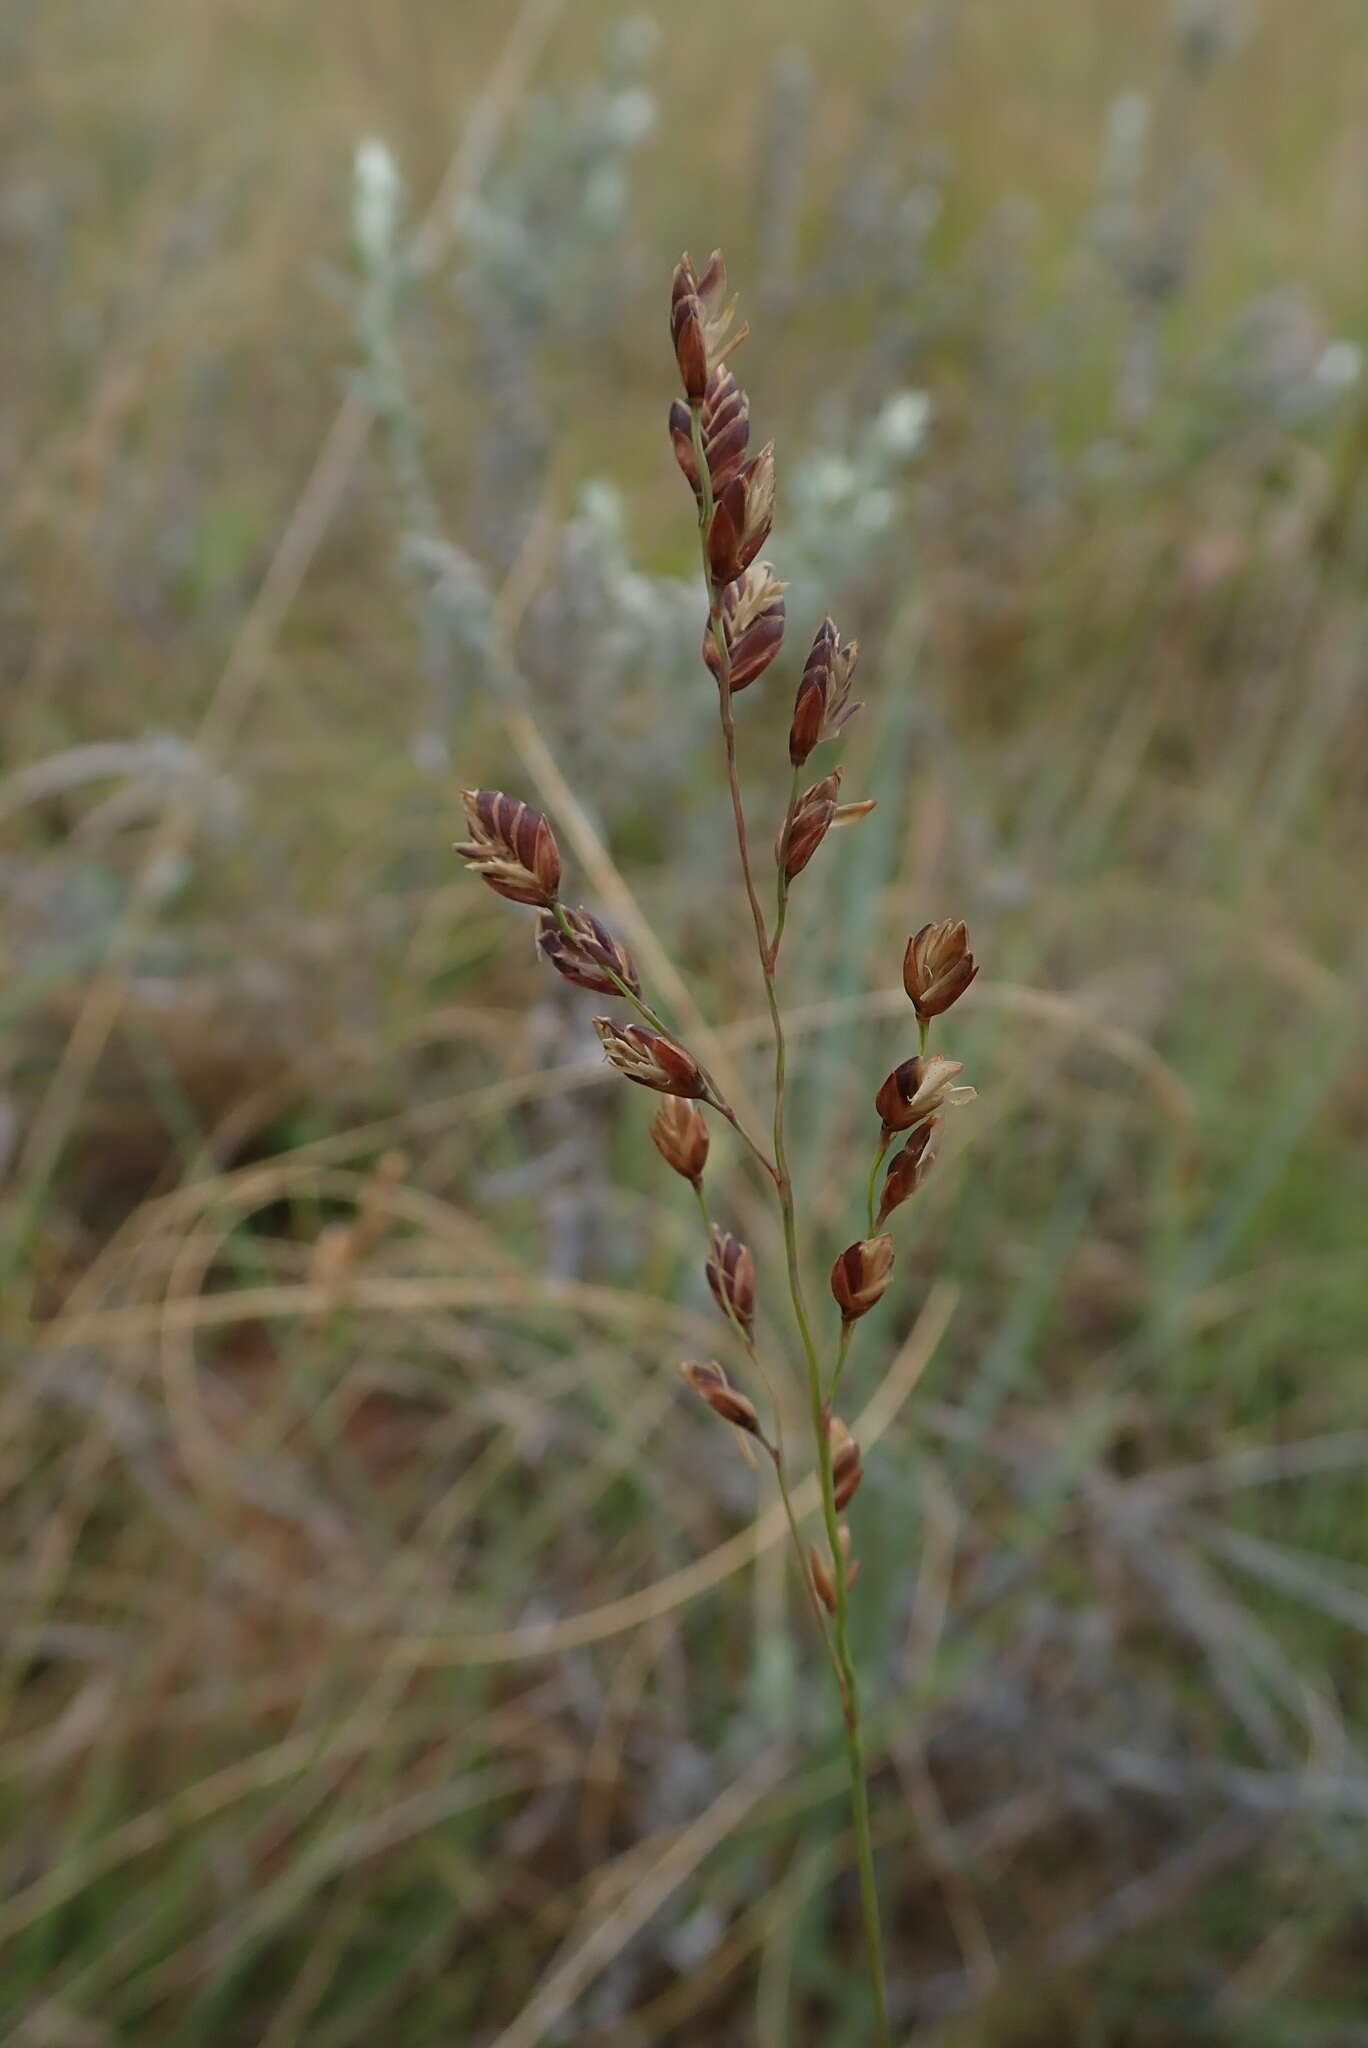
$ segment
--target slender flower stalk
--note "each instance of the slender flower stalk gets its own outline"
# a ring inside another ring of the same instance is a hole
[[[875,1202],[878,1173],[892,1141],[890,1132],[881,1131],[875,1147],[866,1185],[865,1203],[866,1217],[866,1234],[872,1236],[877,1226],[876,1219]]]
[[[716,687],[724,771],[745,899],[772,1033],[773,1105],[770,1151],[746,1128],[709,1073],[646,998],[632,956],[593,912],[561,901],[562,863],[550,822],[517,799],[489,789],[464,793],[470,836],[457,849],[494,892],[537,913],[537,952],[568,983],[623,1004],[630,1016],[593,1019],[609,1065],[659,1100],[649,1136],[668,1168],[691,1185],[704,1233],[706,1282],[750,1373],[768,1400],[770,1417],[717,1360],[685,1362],[682,1377],[754,1460],[757,1444],[772,1464],[805,1596],[835,1683],[842,1714],[868,1976],[872,2042],[891,2048],[859,1683],[850,1640],[850,1597],[860,1566],[845,1516],[863,1480],[862,1451],[834,1407],[850,1362],[855,1332],[894,1282],[895,1244],[885,1223],[917,1192],[931,1167],[945,1110],[972,1097],[957,1060],[928,1050],[929,1026],[966,992],[978,971],[964,924],[952,918],[925,924],[907,940],[902,976],[918,1029],[917,1047],[887,1075],[875,1094],[874,1153],[863,1192],[864,1235],[836,1255],[829,1284],[840,1319],[829,1345],[820,1339],[805,1289],[799,1213],[785,1130],[789,1064],[777,973],[793,888],[827,857],[833,832],[865,815],[873,805],[840,801],[841,768],[831,765],[805,787],[804,769],[815,749],[837,740],[861,706],[850,699],[858,644],[844,641],[829,616],[818,624],[799,680],[787,742],[791,775],[784,813],[772,845],[776,875],[772,926],[767,922],[742,790],[734,699],[769,673],[781,653],[786,623],[784,586],[761,555],[773,526],[777,473],[772,443],[749,455],[750,406],[726,360],[741,340],[722,256],[716,252],[700,274],[686,255],[675,271],[668,323],[684,395],[670,409],[669,430],[676,461],[693,491],[707,606],[701,654]],[[824,1545],[804,1545],[793,1501],[779,1390],[762,1360],[756,1333],[763,1281],[750,1248],[714,1214],[707,1190],[710,1112],[734,1126],[774,1193],[782,1226],[786,1288],[801,1355],[811,1453],[820,1492]]]
[[[716,677],[727,779],[743,882],[752,920],[774,1042],[774,1152],[791,1302],[807,1369],[810,1413],[819,1466],[828,1548],[835,1562],[835,1654],[844,1720],[863,1915],[877,2043],[884,2048],[890,2043],[877,1886],[874,1872],[858,1683],[848,1639],[848,1591],[837,1520],[827,1404],[823,1392],[821,1367],[805,1299],[799,1250],[797,1216],[785,1139],[787,1056],[783,1021],[776,990],[777,955],[789,885],[807,861],[793,862],[793,838],[804,800],[796,796],[798,763],[777,851],[780,895],[774,942],[769,939],[753,875],[739,778],[729,655],[724,629],[725,583],[718,576],[719,549],[709,543],[717,521],[704,439],[702,395],[690,395],[692,453],[698,482],[699,524],[704,577],[709,591],[709,626],[717,660],[708,664]],[[767,507],[773,495],[772,460],[765,486]]]

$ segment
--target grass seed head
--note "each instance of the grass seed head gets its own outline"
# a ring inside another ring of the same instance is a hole
[[[712,1249],[705,1268],[709,1287],[722,1312],[749,1337],[753,1328],[755,1305],[755,1267],[751,1249],[731,1233],[715,1225],[712,1229]]]
[[[862,706],[849,701],[852,675],[859,650],[858,642],[843,643],[830,616],[824,618],[816,633],[798,687],[789,737],[789,759],[795,767],[803,765],[818,743],[834,738]]]
[[[757,679],[775,658],[783,641],[785,622],[784,584],[777,581],[770,563],[757,561],[725,589],[721,606],[721,627],[726,654],[729,688],[734,695]],[[711,625],[705,628],[702,646],[703,659],[715,678],[720,676],[721,666]]]
[[[836,1586],[829,1562],[815,1545],[810,1546],[808,1555],[811,1580],[817,1596],[829,1613],[836,1614],[838,1606]],[[842,1573],[847,1591],[853,1586],[860,1570],[860,1561],[850,1562],[851,1539],[848,1524],[841,1524],[838,1529]]]
[[[701,423],[704,452],[714,494],[718,495],[738,476],[746,461],[750,427],[749,399],[728,366],[721,364],[711,372],[702,406]]]
[[[663,1093],[696,1099],[706,1095],[707,1085],[701,1069],[686,1049],[653,1028],[637,1023],[623,1025],[601,1016],[592,1020],[608,1061],[629,1080]]]
[[[773,521],[775,486],[773,443],[769,443],[743,467],[718,496],[708,528],[707,543],[709,567],[714,586],[723,587],[739,577],[760,552],[770,534]]]
[[[674,1171],[697,1186],[701,1181],[709,1150],[710,1136],[707,1121],[695,1101],[667,1094],[663,1099],[650,1126],[650,1136],[660,1154]]]
[[[749,400],[728,367],[721,365],[710,374],[700,410],[700,425],[704,456],[714,498],[733,481],[744,465],[749,441]],[[676,399],[670,406],[669,429],[677,463],[690,484],[700,509],[703,501],[690,405]]]
[[[890,1072],[876,1094],[875,1103],[886,1133],[908,1130],[928,1119],[944,1105],[955,1105],[974,1098],[973,1088],[953,1086],[956,1077],[962,1070],[962,1064],[937,1053],[908,1059]]]
[[[536,943],[541,953],[561,977],[590,992],[608,995],[621,993],[622,985],[639,997],[641,984],[629,952],[596,917],[582,908],[574,911],[562,911],[563,926],[553,909],[544,909],[539,916]]]
[[[849,1325],[869,1312],[882,1297],[889,1283],[895,1256],[892,1238],[885,1233],[854,1243],[838,1256],[831,1271],[830,1280],[832,1294],[842,1314],[843,1323]]]
[[[968,988],[978,971],[974,958],[969,950],[966,926],[962,921],[947,920],[925,925],[908,941],[903,964],[904,986],[920,1022],[927,1023],[950,1008]]]
[[[935,1162],[936,1142],[940,1128],[940,1119],[933,1115],[913,1129],[907,1141],[891,1162],[885,1176],[876,1224],[881,1229],[888,1216],[910,1198],[922,1184]]]
[[[672,343],[686,396],[693,405],[703,401],[710,373],[721,364],[725,355],[745,338],[744,326],[728,341],[736,309],[736,299],[727,300],[727,272],[721,252],[715,250],[700,276],[687,252],[680,260],[673,278],[670,322]]]
[[[707,353],[705,316],[692,263],[686,255],[676,268],[673,284],[670,317],[671,340],[685,393],[691,404],[701,402],[707,383]]]
[[[836,819],[841,773],[838,769],[802,793],[797,802],[789,828],[786,843],[782,834],[776,846],[776,859],[782,861],[785,882],[792,882],[808,865]]]
[[[828,1434],[831,1448],[834,1501],[838,1513],[845,1508],[858,1488],[862,1477],[861,1451],[841,1418],[833,1414],[828,1420]]]
[[[731,1383],[722,1367],[714,1361],[700,1362],[687,1361],[680,1364],[678,1370],[691,1387],[718,1415],[738,1428],[764,1441],[763,1433],[754,1404]]]
[[[521,801],[496,790],[462,791],[461,795],[471,832],[471,840],[457,843],[455,851],[467,861],[493,891],[511,901],[549,907],[556,899],[561,877],[560,855],[552,829],[544,816]]]

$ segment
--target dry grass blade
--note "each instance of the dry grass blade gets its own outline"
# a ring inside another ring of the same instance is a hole
[[[495,2038],[490,2048],[534,2048],[566,2013],[574,2001],[679,1887],[745,1818],[782,1776],[788,1760],[779,1753],[760,1758],[745,1774],[726,1787],[702,1814],[674,1837],[654,1862],[638,1874],[628,1895],[572,1943],[563,1959],[553,1968],[518,2017]]]
[[[291,514],[192,742],[198,772],[176,785],[156,828],[100,967],[86,995],[56,1071],[29,1130],[15,1173],[29,1213],[38,1205],[61,1156],[92,1075],[116,1023],[123,1000],[127,972],[169,871],[197,829],[202,782],[221,758],[261,682],[267,657],[337,512],[374,421],[366,397],[353,388],[342,403]],[[491,159],[500,133],[567,0],[524,0],[510,26],[503,53],[414,240],[414,256],[430,267],[448,245],[460,199],[475,190]]]
[[[751,1525],[711,1551],[653,1585],[560,1622],[537,1628],[414,1640],[413,1647],[428,1663],[473,1664],[519,1662],[555,1656],[646,1624],[700,1596],[751,1564],[764,1549],[783,1543],[788,1532],[783,1507],[776,1502]],[[856,1416],[854,1426],[863,1444],[873,1447],[888,1429],[919,1382],[949,1325],[958,1296],[947,1283],[936,1283],[915,1325],[865,1408]],[[820,1488],[813,1474],[791,1494],[795,1513],[803,1518],[819,1510]]]

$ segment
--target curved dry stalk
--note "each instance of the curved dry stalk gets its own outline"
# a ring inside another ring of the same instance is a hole
[[[15,1267],[50,1181],[57,1171],[87,1087],[119,1018],[135,954],[160,901],[165,874],[189,846],[200,820],[202,786],[233,737],[265,675],[269,654],[343,500],[375,419],[361,386],[353,384],[339,407],[230,650],[192,743],[201,769],[172,786],[130,892],[27,1136],[14,1176],[19,1191],[1,1250]],[[462,197],[474,191],[490,163],[504,123],[512,112],[567,0],[525,0],[512,19],[498,62],[472,113],[411,244],[413,263],[429,269],[449,246]]]

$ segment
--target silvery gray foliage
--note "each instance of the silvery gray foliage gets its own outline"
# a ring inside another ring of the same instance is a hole
[[[400,541],[400,565],[419,594],[417,612],[423,647],[424,669],[429,681],[425,718],[411,740],[413,760],[427,774],[440,775],[448,770],[462,702],[499,684],[491,589],[483,568],[463,549],[441,535],[410,530]]]
[[[1248,10],[1244,0],[1178,0],[1174,13],[1174,26],[1181,60],[1198,77],[1214,65],[1226,60],[1238,51],[1249,26]]]
[[[1309,428],[1334,415],[1361,386],[1364,365],[1363,348],[1350,338],[1332,336],[1312,297],[1296,286],[1270,292],[1241,309],[1217,343],[1196,367],[1196,404],[1191,410],[1202,445],[1229,440],[1232,434]]]
[[[1233,0],[1181,0],[1174,13],[1170,59],[1152,94],[1133,90],[1121,95],[1110,108],[1105,128],[1092,242],[1123,309],[1123,322],[1113,404],[1118,425],[1133,429],[1148,420],[1157,402],[1162,375],[1161,344],[1165,312],[1188,289],[1196,267],[1198,238],[1207,212],[1211,178],[1199,115],[1204,91],[1216,70],[1237,48],[1241,16]]]
[[[451,738],[459,719],[462,678],[471,670],[478,678],[488,655],[491,600],[482,569],[444,535],[424,456],[423,425],[409,391],[398,333],[402,296],[407,281],[402,179],[384,142],[370,137],[358,145],[353,170],[352,229],[360,276],[354,312],[361,355],[360,385],[383,430],[397,509],[399,565],[422,594],[418,609],[427,689],[421,719],[410,744],[414,759],[425,772],[438,775],[449,766]]]
[[[550,726],[572,782],[593,790],[608,820],[635,810],[647,812],[680,781],[681,720],[689,731],[681,743],[706,745],[711,737],[715,706],[697,686],[698,652],[702,629],[697,588],[681,579],[644,572],[631,556],[626,503],[614,483],[595,478],[585,483],[557,544],[555,569],[533,607],[523,638],[523,657],[544,721]]]
[[[168,906],[195,878],[203,857],[212,858],[240,838],[248,810],[240,783],[189,742],[168,732],[152,731],[131,740],[93,742],[44,756],[11,775],[0,787],[0,821],[43,805],[61,804],[73,816],[68,832],[45,859],[0,864],[0,903],[4,904],[11,961],[39,984],[52,974],[60,981],[74,951],[98,950],[121,911],[122,884],[109,855],[123,834],[144,831],[177,793],[194,801],[197,830],[190,851],[168,856],[148,878],[154,900]]]
[[[455,280],[461,310],[474,326],[475,383],[482,395],[477,473],[481,549],[503,566],[514,558],[540,497],[552,435],[545,379],[546,358],[554,342],[591,340],[612,330],[630,286],[633,269],[629,234],[630,160],[654,129],[657,106],[647,80],[660,37],[650,18],[637,15],[613,27],[604,44],[599,75],[577,90],[538,95],[529,101],[511,149],[459,211],[456,223],[461,256]]]
[[[758,269],[757,304],[769,312],[778,311],[793,300],[798,288],[799,244],[805,183],[818,98],[817,70],[813,61],[801,47],[788,46],[777,54],[760,123],[755,175]]]
[[[851,422],[845,404],[833,405],[822,440],[794,462],[787,483],[781,573],[790,585],[789,615],[801,620],[820,602],[819,591],[833,592],[833,605],[841,593],[880,577],[892,548],[905,553],[905,534],[899,532],[907,510],[907,486],[912,469],[923,446],[931,414],[930,399],[919,390],[894,391],[858,425]]]
[[[910,26],[903,55],[879,101],[865,111],[833,196],[814,219],[806,207],[810,143],[820,111],[813,64],[803,51],[789,46],[776,55],[761,116],[755,171],[757,242],[761,265],[756,302],[762,311],[821,304],[825,294],[868,293],[872,300],[867,344],[848,356],[844,382],[877,395],[906,380],[936,294],[928,260],[929,239],[940,213],[950,161],[920,125],[921,102],[937,70],[954,0],[939,0]]]
[[[1247,20],[1241,0],[1181,0],[1174,10],[1172,60],[1153,93],[1130,91],[1117,98],[1107,113],[1092,241],[1124,310],[1114,400],[1117,423],[1132,430],[1150,419],[1162,394],[1162,316],[1193,279],[1210,178],[1197,115],[1201,93],[1218,67],[1237,53]],[[1268,293],[1237,313],[1223,337],[1197,363],[1179,367],[1192,382],[1186,454],[1238,435],[1311,425],[1334,410],[1359,381],[1362,354],[1354,342],[1329,335],[1315,305],[1303,291],[1292,288]]]
[[[601,74],[580,88],[531,96],[508,154],[458,210],[456,222],[462,255],[456,279],[462,301],[483,312],[497,306],[517,325],[542,333],[553,319],[557,334],[599,332],[613,311],[628,274],[621,234],[628,218],[628,162],[654,129],[657,103],[646,81],[660,41],[654,22],[639,16],[617,25],[604,42]]]

